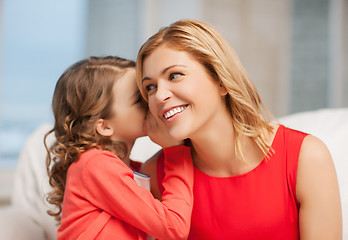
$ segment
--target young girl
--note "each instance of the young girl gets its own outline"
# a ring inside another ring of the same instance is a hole
[[[150,192],[144,188],[138,186],[134,179],[133,170],[138,171],[141,165],[129,159],[130,151],[136,139],[144,135],[144,127],[145,109],[135,82],[135,62],[115,57],[106,57],[102,58],[92,57],[75,64],[65,71],[56,84],[52,105],[55,121],[54,128],[50,131],[55,133],[57,141],[50,149],[47,161],[47,167],[50,183],[54,190],[48,196],[47,201],[57,206],[58,211],[49,213],[60,221],[60,226],[58,230],[58,239],[146,239],[146,233],[159,239],[186,239],[189,231],[192,204],[193,168],[190,155],[190,148],[183,146],[175,146],[164,149],[165,161],[165,172],[163,202],[153,198]],[[146,129],[156,135],[156,129],[149,129],[149,124]]]
[[[237,56],[220,34],[207,24],[193,20],[182,20],[162,29],[146,41],[139,52],[137,59],[138,85],[149,106],[150,111],[159,123],[166,125],[170,135],[177,140],[189,139],[192,147],[192,156],[194,164],[194,202],[189,239],[265,239],[269,240],[322,239],[342,239],[342,223],[339,190],[334,166],[329,152],[324,144],[317,138],[272,122],[264,113],[263,104],[257,91],[242,66]],[[158,177],[158,182],[153,182],[152,190],[157,197],[163,190],[163,161],[160,157],[156,163],[150,162],[142,168],[145,172]]]

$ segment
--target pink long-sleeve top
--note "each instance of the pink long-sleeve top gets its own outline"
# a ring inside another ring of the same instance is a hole
[[[190,149],[183,145],[164,149],[165,161],[165,177],[163,183],[165,190],[163,194],[162,202],[154,198],[148,190],[138,186],[134,179],[133,171],[121,160],[111,152],[94,149],[89,150],[82,154],[79,160],[71,165],[68,171],[64,196],[61,224],[58,230],[58,239],[120,239],[124,240],[131,239],[146,239],[147,234],[159,239],[187,239],[189,232],[191,215],[193,203],[193,168]]]

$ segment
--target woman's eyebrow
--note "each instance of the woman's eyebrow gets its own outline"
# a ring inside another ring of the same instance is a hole
[[[185,65],[181,65],[175,64],[170,66],[169,66],[164,69],[161,73],[163,75],[169,70],[172,68],[177,67],[187,67]]]
[[[187,67],[184,65],[175,64],[170,66],[169,66],[163,69],[161,73],[161,75],[163,75],[169,70],[172,68],[177,67]],[[142,84],[144,81],[151,80],[151,78],[149,77],[144,77],[142,80]]]

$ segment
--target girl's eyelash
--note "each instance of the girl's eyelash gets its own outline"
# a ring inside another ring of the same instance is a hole
[[[143,99],[139,91],[138,91],[135,99],[134,104],[135,105],[139,103],[143,102]]]
[[[139,95],[136,100],[135,103],[138,103],[142,101],[142,99],[140,95]]]

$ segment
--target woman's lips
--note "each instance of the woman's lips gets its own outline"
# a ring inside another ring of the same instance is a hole
[[[169,110],[164,111],[163,116],[166,120],[170,119],[171,118],[177,114],[183,112],[186,108],[189,105],[180,105],[182,106],[177,106],[169,109]]]

